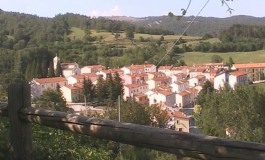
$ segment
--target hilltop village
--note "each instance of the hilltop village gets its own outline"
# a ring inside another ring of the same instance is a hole
[[[191,66],[181,66],[177,67],[171,66],[159,66],[158,68],[153,64],[134,64],[120,68],[115,68],[111,69],[101,65],[90,65],[81,67],[81,69],[77,63],[60,63],[60,58],[56,56],[53,60],[55,70],[59,62],[62,68],[63,76],[59,77],[43,78],[35,78],[30,82],[32,97],[36,98],[40,97],[45,90],[50,89],[56,90],[59,87],[67,103],[73,103],[84,102],[83,87],[83,83],[84,79],[90,79],[94,85],[97,85],[99,76],[106,80],[108,74],[118,74],[122,81],[124,94],[122,96],[123,100],[133,99],[140,104],[147,103],[151,106],[159,106],[161,110],[166,110],[170,118],[174,120],[168,123],[174,125],[175,130],[189,132],[190,119],[192,118],[192,112],[184,113],[185,108],[192,109],[196,103],[196,98],[202,87],[206,81],[211,82],[216,90],[217,90],[227,84],[232,88],[237,84],[245,84],[251,82],[259,82],[261,78],[258,73],[265,69],[265,63],[234,64],[230,67],[222,63],[216,63],[194,64]],[[179,121],[183,121],[183,123],[179,123]]]

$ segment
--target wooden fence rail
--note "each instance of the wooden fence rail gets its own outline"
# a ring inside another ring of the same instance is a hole
[[[29,98],[31,98],[24,95],[28,93],[28,86],[14,85],[10,87],[9,92],[17,91],[15,95],[9,93],[8,111],[9,119],[15,119],[10,117],[16,117],[15,120],[10,120],[11,134],[11,144],[14,149],[15,158],[22,159],[31,159],[31,150],[32,146],[31,133],[31,123],[35,123],[51,127],[65,130],[77,133],[88,135],[93,137],[105,139],[132,145],[154,149],[186,157],[191,157],[201,159],[225,159],[223,160],[236,159],[248,160],[250,159],[261,160],[265,159],[265,144],[238,141],[214,137],[208,136],[203,136],[180,132],[166,129],[156,128],[153,127],[119,122],[70,114],[64,113],[65,112],[52,111],[39,108],[39,109],[30,107],[29,100],[20,101],[16,101],[16,104],[12,104],[11,100],[15,100],[12,96],[19,98],[18,96]],[[16,132],[16,136],[19,133],[18,137],[24,140],[19,140],[15,138],[16,141],[22,141],[20,142],[16,142],[12,141],[12,136],[12,132]],[[17,119],[22,127],[17,126]],[[3,116],[6,112],[0,112]],[[24,145],[22,151],[21,150],[22,145]]]

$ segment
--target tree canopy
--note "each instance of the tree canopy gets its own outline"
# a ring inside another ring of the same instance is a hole
[[[200,112],[194,114],[196,120],[196,124],[201,128],[201,131],[205,134],[215,136],[230,138],[247,141],[252,141],[264,143],[265,139],[264,133],[265,131],[264,121],[265,111],[264,105],[265,101],[265,93],[263,88],[257,86],[249,85],[237,85],[234,90],[228,86],[218,91],[210,92],[204,92],[203,97],[198,103],[201,108]]]

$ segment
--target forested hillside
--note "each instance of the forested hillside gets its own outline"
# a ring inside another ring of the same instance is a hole
[[[253,25],[264,26],[265,24],[265,18],[260,18],[248,16],[242,16],[234,16],[225,18],[205,17],[197,17],[195,22],[190,28],[187,32],[187,35],[192,35],[201,36],[207,33],[213,34],[217,34],[218,32],[222,30],[230,27],[235,24],[249,25]],[[176,17],[172,18],[167,16],[160,16],[158,17],[153,17],[135,18],[134,20],[130,19],[127,19],[123,18],[122,20],[128,21],[134,24],[135,24],[146,27],[153,28],[161,28],[166,29],[172,31],[176,34],[180,34],[183,32],[183,28],[185,28],[190,21],[194,18],[193,16],[185,17],[178,19]],[[118,17],[108,17],[106,18],[117,19],[121,19]]]

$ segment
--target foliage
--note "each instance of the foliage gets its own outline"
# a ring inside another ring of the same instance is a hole
[[[8,119],[6,118],[1,117],[0,120],[0,159],[7,160],[11,158],[10,151],[11,149],[9,145],[9,141],[8,137],[9,133],[8,126],[9,126]]]
[[[221,41],[226,42],[230,42],[247,41],[252,41],[256,39],[264,40],[265,28],[264,26],[248,25],[235,24],[229,28],[220,32],[219,37]]]
[[[89,79],[84,78],[83,83],[83,93],[82,93],[85,97],[87,101],[92,101],[94,99],[95,95],[95,87],[92,83],[91,79],[87,78]]]
[[[132,40],[134,38],[134,34],[132,28],[128,28],[124,31],[126,32],[126,38]]]
[[[228,64],[230,68],[231,68],[234,63],[235,65],[235,63],[232,58],[230,55]]]
[[[96,88],[96,94],[98,101],[102,102],[106,97],[107,90],[105,84],[105,82],[101,76],[100,76],[97,81],[97,82],[95,90]]]
[[[234,90],[227,86],[224,88],[216,92],[207,92],[204,96],[204,100],[199,102],[199,104],[202,108],[200,114],[195,114],[196,124],[200,127],[204,134],[215,136],[226,137],[235,139],[240,140],[248,141],[252,141],[264,143],[265,139],[264,134],[265,129],[264,124],[264,117],[265,111],[263,105],[265,102],[265,91],[261,88],[249,85],[237,85]],[[225,131],[228,131],[228,136]]]
[[[217,55],[213,55],[211,58],[211,62],[214,63],[219,63],[223,61],[223,58],[221,56]]]
[[[196,104],[202,104],[205,100],[205,98],[208,93],[212,93],[214,91],[214,87],[212,83],[211,82],[207,80],[204,84],[201,91],[199,93],[197,97]]]
[[[43,91],[43,93],[37,101],[36,104],[36,106],[52,110],[65,111],[69,110],[66,107],[66,102],[61,92],[59,91],[54,90],[50,89],[46,89],[48,90]]]
[[[110,156],[110,152],[108,150],[106,145],[108,141],[94,139],[90,137],[56,129],[49,128],[37,125],[33,125],[33,155],[34,159],[38,160],[49,159],[51,160],[56,159],[62,159],[73,160],[77,159],[92,160],[108,160]]]
[[[157,107],[149,107],[148,104],[141,105],[133,100],[129,100],[125,102],[122,101],[121,104],[121,112],[120,110],[121,116],[121,122],[131,123],[145,125],[151,125],[151,121],[150,118],[154,116],[156,116],[156,118],[158,122],[159,123],[154,126],[164,128],[166,123],[166,111],[162,111]],[[162,159],[160,160],[167,159],[175,159],[175,155],[164,153],[157,151],[149,149],[135,147],[128,145],[122,145],[121,148],[121,154],[116,157],[116,160],[131,159],[151,159],[149,160],[156,159]],[[108,109],[107,115],[110,119],[115,120],[119,119],[118,118],[118,110],[116,109],[117,103],[112,104],[114,103],[108,105],[109,111]]]

